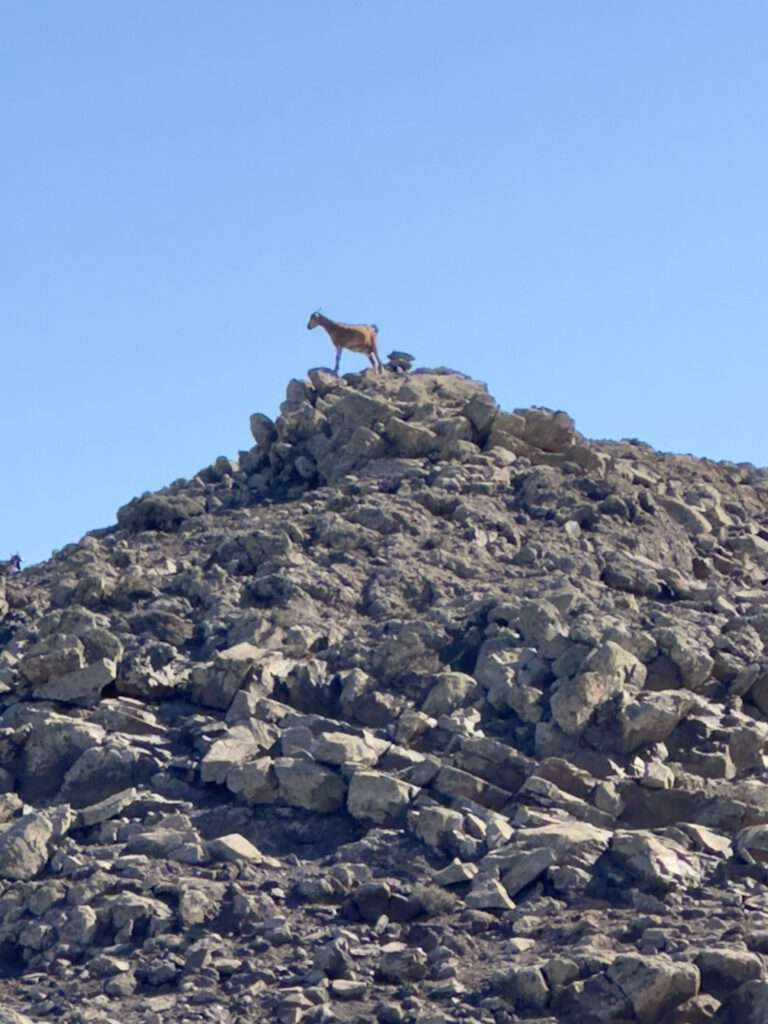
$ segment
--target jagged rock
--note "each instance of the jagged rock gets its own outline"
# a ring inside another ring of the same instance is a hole
[[[76,818],[67,808],[59,819],[52,814],[44,812],[27,814],[9,824],[0,825],[0,878],[16,880],[25,880],[35,877],[47,863],[51,853],[50,844],[67,832]]]
[[[631,700],[624,694],[619,694],[616,699],[599,709],[595,720],[587,730],[586,738],[594,748],[629,754],[647,744],[663,742],[671,735],[678,724],[696,704],[695,696],[687,691],[660,691],[653,693],[640,693],[635,700]]]
[[[342,676],[343,682],[339,698],[340,708],[345,718],[369,727],[382,727],[393,721],[402,707],[402,699],[392,694],[378,691],[369,675],[359,669],[353,669]]]
[[[427,969],[427,957],[423,950],[418,948],[409,949],[400,943],[390,943],[382,948],[382,955],[378,965],[378,973],[383,979],[394,982],[418,981],[426,975]]]
[[[620,690],[622,684],[619,677],[595,672],[585,672],[560,683],[550,699],[550,703],[553,720],[566,735],[578,735],[583,732],[596,708]]]
[[[469,892],[465,898],[466,906],[481,910],[513,910],[515,905],[501,882],[494,878],[483,875],[475,878]]]
[[[447,851],[453,848],[464,833],[464,816],[458,812],[439,806],[431,807],[427,806],[416,810],[410,810],[407,814],[407,821],[409,829],[422,841],[428,845],[431,849]]]
[[[347,810],[353,818],[381,825],[391,825],[404,821],[407,809],[418,792],[417,787],[387,774],[371,771],[357,771],[351,776],[347,798]]]
[[[578,981],[565,987],[558,995],[556,1002],[557,1009],[569,1019],[584,1019],[600,1024],[630,1020],[651,1024],[661,1020],[666,1013],[695,995],[698,990],[698,970],[690,965],[673,963],[660,957],[643,958],[630,956],[617,957],[606,970],[596,973],[585,981]]]
[[[523,889],[555,862],[555,856],[551,850],[544,848],[523,852],[505,861],[504,869],[501,880],[509,895],[513,898]]]
[[[422,709],[425,714],[437,717],[444,714],[448,714],[472,700],[476,694],[478,689],[477,682],[470,676],[460,673],[453,672],[437,674],[435,683],[422,704]]]
[[[225,783],[229,772],[236,766],[241,764],[260,751],[264,749],[264,741],[245,726],[236,726],[228,731],[227,736],[215,741],[200,763],[200,777],[203,782]]]
[[[759,955],[745,951],[729,949],[713,949],[700,952],[694,961],[701,974],[701,990],[717,995],[721,1000],[726,994],[734,991],[744,984],[751,981],[765,981],[766,969],[763,960]]]
[[[32,648],[20,664],[20,671],[31,687],[30,695],[43,700],[56,700],[68,703],[93,704],[97,702],[103,689],[115,680],[117,673],[117,661],[106,657],[98,657],[91,661],[87,660],[88,654],[86,646],[79,637],[63,634],[58,634]],[[117,642],[114,653],[119,657],[122,647]]]
[[[101,823],[119,815],[137,801],[138,791],[134,786],[112,795],[97,803],[83,808],[79,811],[78,818],[79,823],[85,827]]]
[[[263,657],[262,650],[249,643],[240,643],[227,650],[216,652],[213,665],[194,669],[191,675],[189,687],[190,698],[198,704],[214,708],[227,709],[238,690],[252,679],[256,666]]]
[[[274,759],[273,766],[278,785],[278,799],[285,801],[288,805],[322,813],[331,813],[340,809],[347,794],[347,788],[342,777],[323,765],[309,761],[284,757]]]
[[[558,809],[563,811],[573,819],[586,821],[598,826],[603,826],[613,824],[610,816],[594,807],[589,803],[564,791],[550,781],[533,774],[526,781],[520,789],[518,796],[530,805],[537,806],[547,810]]]
[[[609,850],[610,859],[624,871],[631,884],[637,885],[649,891],[666,891],[681,886],[695,886],[702,882],[702,872],[695,858],[670,839],[663,839],[646,832],[627,832],[617,831],[611,840]]]
[[[103,690],[116,680],[117,673],[117,664],[107,659],[100,659],[81,669],[51,678],[44,684],[34,689],[34,696],[40,699],[87,705],[92,705],[98,702]]]
[[[180,494],[172,495],[156,494],[139,498],[118,509],[117,516],[118,523],[123,529],[134,532],[153,530],[164,532],[175,532],[188,518],[201,515],[205,510],[204,502],[199,498]]]
[[[165,903],[160,900],[128,892],[104,898],[104,906],[109,922],[114,930],[114,938],[116,943],[129,941],[137,933],[142,932],[151,936],[161,935],[169,930],[173,921],[173,913]]]
[[[587,879],[591,878],[590,872],[608,847],[611,837],[611,832],[585,823],[564,821],[515,830],[511,842],[488,853],[484,859],[484,864],[503,872],[508,865],[512,866],[517,863],[520,853],[546,849],[559,867],[587,872]]]
[[[86,750],[102,745],[106,735],[104,728],[92,722],[79,721],[48,711],[43,711],[28,717],[17,714],[23,706],[18,705],[3,716],[2,721],[16,730],[22,730],[28,726],[28,737],[23,744],[15,765],[18,789],[24,800],[33,801],[52,796],[59,791],[66,773]]]
[[[225,896],[225,887],[223,883],[206,879],[184,878],[177,883],[178,914],[182,924],[187,929],[212,921],[220,914]]]
[[[677,522],[692,534],[705,534],[711,532],[712,527],[706,516],[698,510],[679,500],[661,495],[658,495],[656,500],[675,522]]]
[[[738,855],[749,863],[768,863],[768,824],[747,827],[740,830],[735,836],[734,849]]]
[[[529,1013],[536,1011],[543,1011],[549,1003],[550,991],[543,972],[539,966],[515,966],[494,980],[494,987],[503,994],[514,1005],[515,1009]]]
[[[312,740],[311,745],[312,756],[321,763],[340,766],[346,764],[375,765],[381,755],[387,748],[387,744],[376,742],[372,742],[363,738],[339,732],[324,732]]]
[[[19,670],[26,680],[34,686],[44,685],[51,679],[77,671],[86,666],[85,647],[78,637],[59,633],[49,640],[33,646],[27,653],[20,663]]]
[[[680,631],[668,627],[662,630],[657,631],[656,639],[661,651],[668,656],[679,672],[680,686],[695,691],[709,678],[714,667],[714,660],[706,651],[702,651],[699,646]]]
[[[392,447],[395,455],[406,458],[417,458],[425,456],[438,445],[437,437],[433,432],[423,427],[405,421],[393,415],[388,421],[386,428],[386,436]]]
[[[87,749],[67,771],[62,781],[59,796],[79,808],[95,803],[132,786],[147,782],[159,765],[154,757],[121,741],[114,740],[103,745]]]
[[[209,840],[207,845],[208,853],[215,859],[230,861],[248,861],[261,864],[269,862],[274,863],[264,856],[256,846],[241,835],[235,833]]]
[[[236,795],[241,797],[247,802],[253,804],[273,803],[278,799],[279,787],[271,756],[260,757],[234,765],[227,773],[226,782],[227,788]]]
[[[435,883],[442,886],[450,886],[472,881],[477,875],[479,869],[473,864],[463,864],[456,857],[451,863],[443,869],[434,873],[432,877]]]

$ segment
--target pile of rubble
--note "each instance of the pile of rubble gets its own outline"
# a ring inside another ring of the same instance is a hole
[[[40,565],[0,582],[0,1021],[112,1022],[405,1022],[755,1024],[768,1020],[768,785],[768,472],[659,453],[639,442],[587,442],[567,414],[538,408],[503,413],[480,383],[448,370],[336,377],[320,369],[290,384],[278,420],[252,416],[253,448],[119,509],[116,526],[93,532]]]

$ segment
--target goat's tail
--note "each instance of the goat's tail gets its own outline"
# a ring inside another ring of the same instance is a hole
[[[370,325],[369,325],[376,335],[378,335],[379,329],[377,325],[373,324],[372,324]]]

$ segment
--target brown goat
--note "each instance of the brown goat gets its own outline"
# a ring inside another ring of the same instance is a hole
[[[317,311],[310,316],[307,326],[309,330],[321,325],[326,330],[336,349],[336,360],[334,368],[334,372],[338,375],[341,353],[345,349],[367,355],[373,368],[382,373],[382,364],[377,351],[377,341],[378,329],[376,325],[354,325],[336,322]]]
[[[18,554],[14,554],[8,561],[0,562],[0,576],[7,576],[21,571],[21,559]]]

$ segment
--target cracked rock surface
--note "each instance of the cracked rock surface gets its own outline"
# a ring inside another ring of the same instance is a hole
[[[768,1018],[768,657],[768,470],[659,453],[639,441],[587,441],[566,413],[537,408],[503,412],[478,381],[443,369],[338,378],[322,369],[290,383],[278,418],[251,417],[254,447],[118,509],[116,526],[93,531],[40,565],[0,580],[0,1023],[303,1022],[617,1024],[763,1024]]]

